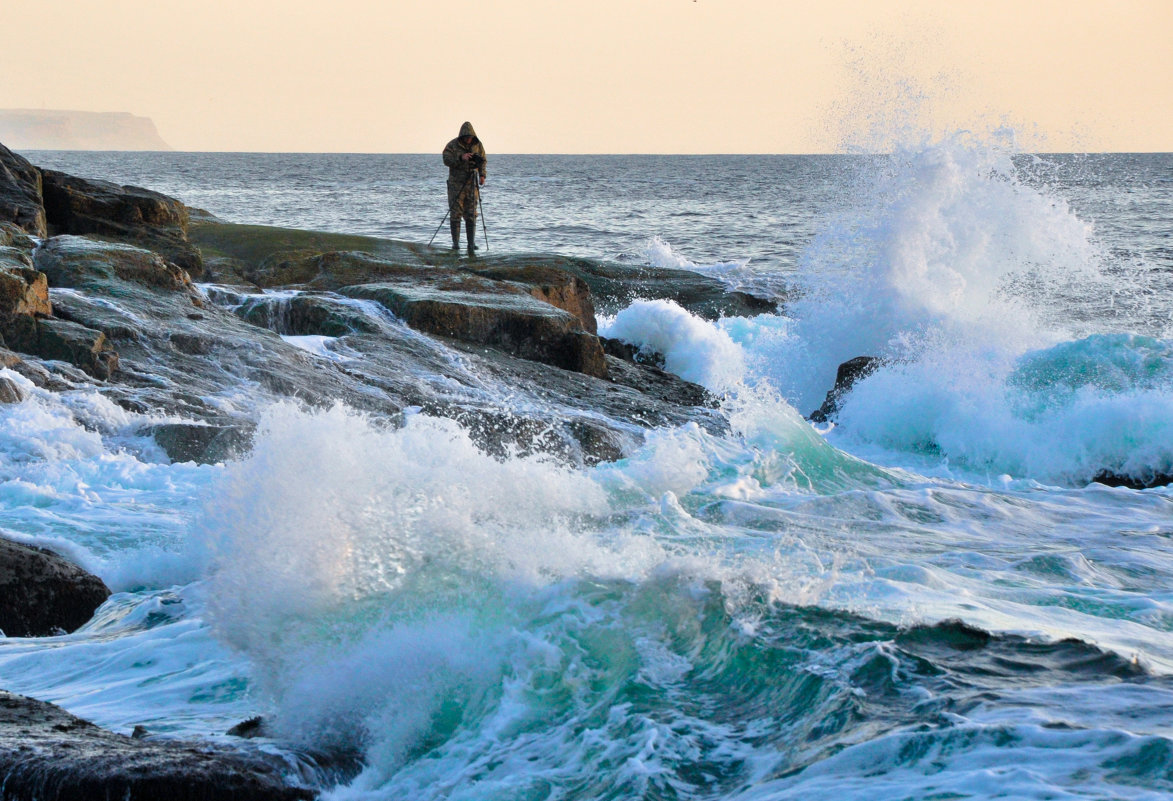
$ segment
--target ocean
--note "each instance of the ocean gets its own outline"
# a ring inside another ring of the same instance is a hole
[[[357,752],[362,772],[323,789],[327,799],[1165,799],[1173,785],[1173,491],[1092,484],[1101,471],[1147,480],[1173,473],[1173,154],[1029,155],[964,134],[882,156],[494,156],[482,199],[489,252],[553,254],[693,270],[783,302],[780,314],[705,321],[666,301],[639,300],[599,319],[601,332],[662,353],[667,369],[718,394],[727,434],[690,425],[648,431],[643,445],[621,461],[577,469],[541,455],[490,457],[454,422],[415,413],[394,429],[342,405],[326,410],[257,404],[258,436],[249,456],[219,465],[173,464],[139,430],[146,419],[91,391],[45,392],[0,410],[0,528],[5,536],[58,549],[104,579],[116,593],[78,633],[42,639],[0,638],[0,687],[50,701],[110,729],[229,741],[228,727],[262,714],[273,737],[251,747]],[[35,165],[159,190],[228,220],[428,242],[445,212],[440,156],[387,155],[29,152]],[[840,363],[859,355],[884,360],[843,399],[836,423],[813,425],[803,418],[822,403]]]

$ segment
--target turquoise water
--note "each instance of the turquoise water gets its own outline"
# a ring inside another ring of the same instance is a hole
[[[393,431],[343,407],[317,412],[280,404],[255,410],[261,429],[250,457],[223,465],[172,464],[135,432],[144,420],[87,391],[43,393],[0,411],[0,496],[5,534],[63,549],[118,590],[87,628],[62,638],[0,640],[1,686],[49,700],[121,732],[139,724],[165,734],[219,737],[233,722],[264,713],[281,744],[359,750],[366,768],[330,797],[483,799],[1164,798],[1173,792],[1173,556],[1173,497],[1167,487],[1140,491],[1087,483],[1096,470],[1167,472],[1173,467],[1169,253],[1170,155],[1030,158],[952,140],[887,157],[497,157],[485,199],[491,246],[685,267],[790,298],[783,314],[705,322],[666,302],[639,301],[600,323],[605,332],[664,353],[666,367],[719,393],[730,430],[722,437],[692,426],[649,432],[645,445],[622,461],[576,471],[539,456],[498,460],[479,452],[459,425],[417,414]],[[233,220],[427,239],[439,196],[438,157],[229,154],[32,154],[37,163],[154,187]],[[801,417],[820,404],[839,362],[860,354],[886,360],[844,400],[838,425],[813,427]]]

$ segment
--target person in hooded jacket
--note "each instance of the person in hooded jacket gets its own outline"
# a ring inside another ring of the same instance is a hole
[[[464,219],[466,226],[468,251],[472,254],[476,249],[475,239],[476,221],[478,210],[479,188],[484,184],[486,177],[486,157],[485,150],[471,123],[466,121],[461,127],[458,137],[450,141],[445,147],[442,154],[443,162],[449,169],[447,188],[453,249],[459,249],[460,219]]]

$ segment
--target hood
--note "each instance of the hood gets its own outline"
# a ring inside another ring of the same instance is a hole
[[[459,137],[470,136],[477,140],[477,135],[471,123],[467,121],[462,124],[460,130]]]

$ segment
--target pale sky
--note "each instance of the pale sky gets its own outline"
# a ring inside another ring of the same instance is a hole
[[[959,129],[981,132],[1008,125],[1026,150],[1173,151],[1173,0],[578,0],[271,0],[3,0],[5,42],[0,51],[0,108],[39,108],[129,112],[153,118],[164,140],[179,150],[437,152],[467,118],[492,153],[804,153],[887,147],[893,140]]]

